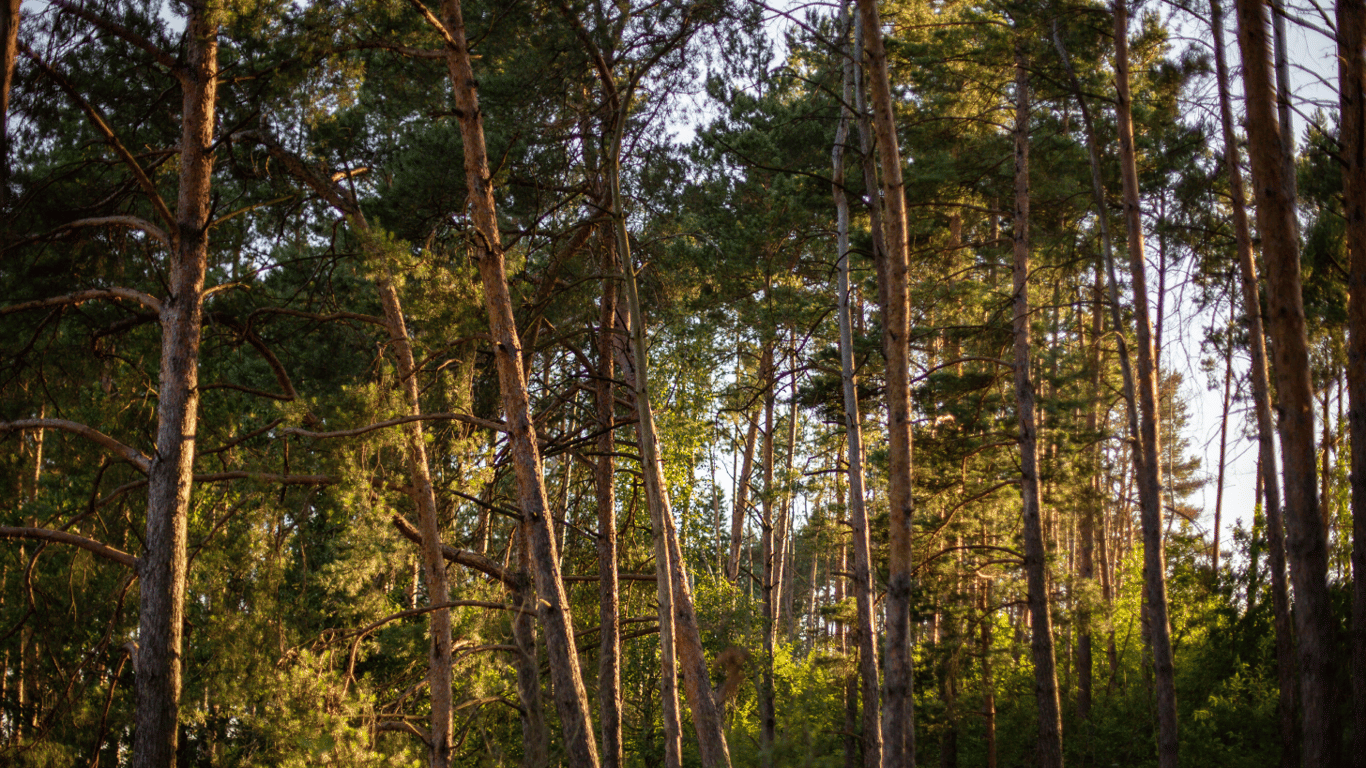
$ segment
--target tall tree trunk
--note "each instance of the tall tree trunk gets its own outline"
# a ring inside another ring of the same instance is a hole
[[[1263,0],[1238,0],[1238,41],[1242,55],[1249,149],[1257,206],[1257,217],[1267,269],[1268,306],[1279,402],[1280,426],[1284,466],[1287,549],[1296,601],[1294,616],[1297,632],[1303,727],[1303,759],[1306,765],[1336,766],[1341,759],[1341,739],[1333,665],[1334,625],[1327,583],[1327,536],[1317,499],[1313,399],[1301,285],[1295,204],[1287,176],[1286,151],[1278,127],[1269,65],[1265,10]]]
[[[1083,507],[1080,521],[1077,575],[1088,586],[1095,581],[1095,551],[1098,538],[1101,543],[1101,569],[1104,573],[1104,533],[1096,531],[1104,512],[1104,498],[1099,483],[1104,451],[1099,442],[1086,453],[1086,471],[1090,476],[1082,500]],[[1087,407],[1086,422],[1087,433],[1094,436],[1099,434],[1101,423],[1103,345],[1104,323],[1101,307],[1103,294],[1101,271],[1097,268],[1094,278],[1090,332],[1090,377],[1091,401]],[[1077,714],[1080,721],[1089,721],[1093,692],[1093,668],[1092,605],[1085,599],[1078,604],[1077,616],[1078,634],[1076,654],[1077,673]]]
[[[1013,227],[1014,283],[1013,349],[1014,378],[1020,429],[1021,481],[1025,567],[1032,634],[1031,648],[1034,665],[1036,706],[1038,711],[1037,764],[1046,768],[1060,768],[1062,764],[1061,737],[1061,718],[1046,571],[1046,555],[1041,520],[1034,390],[1030,368],[1030,314],[1028,294],[1029,250],[1028,234],[1029,212],[1029,87],[1023,51],[1017,42],[1016,57],[1016,96],[1014,149],[1015,155],[1015,207]]]
[[[757,416],[747,415],[748,425],[740,473],[738,479],[732,515],[729,554],[726,573],[728,580],[738,583],[740,572],[740,555],[749,503],[750,481],[752,474],[759,425]],[[759,377],[760,382],[766,381],[765,367],[761,363]]]
[[[1222,508],[1226,466],[1228,422],[1231,404],[1233,369],[1233,351],[1231,341],[1225,352],[1225,373],[1221,411],[1219,453],[1216,484],[1216,498],[1211,553],[1211,571],[1214,583],[1217,584],[1220,570],[1220,536],[1222,520]],[[1232,312],[1236,317],[1236,306],[1231,298]]]
[[[858,0],[873,107],[872,123],[877,137],[885,215],[883,222],[886,248],[886,291],[884,341],[888,419],[888,444],[889,574],[886,601],[886,645],[883,712],[884,768],[901,768],[915,765],[915,751],[910,612],[912,559],[911,524],[913,512],[911,406],[909,364],[909,250],[902,166],[895,126],[889,72],[876,0]]]
[[[761,453],[764,488],[761,506],[762,511],[761,532],[761,594],[763,613],[763,654],[758,705],[760,725],[760,762],[765,768],[772,766],[776,721],[773,682],[774,649],[778,615],[777,592],[780,587],[777,581],[781,572],[780,562],[775,552],[775,522],[776,490],[774,486],[774,442],[776,386],[776,377],[773,373],[773,342],[765,342],[764,357],[771,375],[766,383],[764,402],[764,424]]]
[[[193,481],[199,396],[198,363],[208,245],[217,79],[217,14],[201,0],[187,2],[186,61],[179,73],[182,91],[182,125],[179,166],[179,192],[170,268],[169,291],[160,314],[162,337],[157,412],[157,453],[149,468],[145,552],[138,562],[140,590],[138,650],[135,672],[137,700],[132,764],[136,768],[162,768],[173,764],[176,755],[182,674],[183,620],[187,573],[187,520]]]
[[[512,634],[517,650],[514,664],[520,703],[523,751],[522,768],[542,768],[549,765],[549,734],[541,699],[541,677],[534,616],[517,610],[512,616]],[[524,578],[519,588],[513,591],[513,598],[516,605],[534,613],[536,595],[532,584],[525,578],[531,563],[527,537],[529,526],[525,520],[516,527],[519,573]]]
[[[668,563],[658,580],[670,589],[660,589],[661,619],[661,648],[667,648],[663,633],[669,632],[678,657],[677,670],[683,677],[703,765],[707,768],[729,767],[730,759],[721,711],[712,693],[709,674],[685,566],[674,523],[651,404],[645,322],[638,291],[620,190],[619,162],[623,126],[619,125],[607,160],[612,198],[612,213],[630,324],[633,375],[632,380],[642,465],[648,502],[657,540],[656,559]],[[670,690],[669,676],[674,673],[670,659],[663,670],[665,693]],[[667,601],[670,613],[666,618],[662,612]]]
[[[1366,3],[1361,0],[1338,0],[1336,9],[1339,61],[1340,123],[1340,150],[1344,165],[1344,213],[1350,261],[1349,339],[1348,382],[1349,393],[1350,473],[1353,525],[1353,611],[1351,629],[1351,658],[1354,705],[1353,732],[1356,745],[1366,744]],[[1366,768],[1366,750],[1358,745],[1353,751],[1354,766]]]
[[[1114,29],[1117,97],[1116,106],[1124,203],[1138,351],[1137,393],[1139,398],[1142,461],[1138,461],[1140,513],[1144,544],[1144,571],[1155,681],[1158,724],[1158,757],[1160,768],[1175,768],[1178,763],[1177,715],[1173,657],[1165,579],[1165,557],[1162,533],[1162,479],[1158,422],[1158,375],[1146,286],[1144,248],[1136,159],[1133,137],[1127,42],[1128,13],[1125,0],[1114,0]]]
[[[863,765],[867,768],[879,768],[882,757],[882,738],[878,696],[878,664],[874,613],[876,596],[871,577],[871,550],[864,480],[862,436],[853,353],[852,300],[850,281],[849,205],[845,189],[844,157],[849,125],[856,63],[853,50],[847,48],[844,65],[843,108],[832,154],[833,170],[833,193],[837,212],[839,320],[841,372],[848,469],[848,502],[853,554],[853,567],[850,581],[856,604],[856,638],[859,648],[859,689],[862,707],[862,727]],[[846,1],[843,12],[846,39],[853,20]]]
[[[604,276],[597,344],[598,365],[595,395],[600,434],[596,446],[599,455],[595,469],[595,484],[598,521],[597,551],[599,570],[600,625],[599,669],[599,698],[603,768],[620,768],[624,758],[623,749],[620,641],[620,622],[614,480],[614,433],[615,414],[612,381],[614,377],[615,333],[617,310],[617,264],[613,232],[603,236],[601,267]]]
[[[485,297],[505,417],[518,488],[519,505],[528,525],[528,539],[537,596],[537,612],[544,632],[555,701],[564,732],[564,743],[569,762],[582,768],[595,768],[599,764],[587,696],[582,680],[567,596],[560,572],[536,436],[522,364],[521,345],[513,313],[495,207],[474,75],[471,68],[460,0],[445,0],[443,7],[444,25],[454,44],[448,46],[447,61],[462,138],[468,199],[475,231],[476,259]]]
[[[8,128],[8,109],[17,55],[17,37],[20,25],[22,0],[6,0],[4,9],[0,14],[0,53],[0,216],[7,215],[9,195],[8,189],[10,170],[10,142]],[[8,226],[1,228],[8,233]],[[0,240],[0,245],[6,244]]]
[[[986,768],[997,768],[996,717],[993,670],[991,657],[993,644],[992,627],[995,612],[991,604],[991,582],[989,577],[984,577],[981,583],[980,606],[982,617],[980,624],[980,653],[982,669],[983,709],[986,746]],[[984,546],[987,538],[984,524],[982,537]]]
[[[1259,443],[1258,481],[1264,490],[1266,525],[1279,688],[1278,717],[1282,768],[1299,766],[1299,734],[1295,724],[1299,689],[1295,678],[1294,641],[1286,572],[1284,527],[1279,474],[1277,470],[1268,363],[1255,257],[1246,208],[1242,171],[1239,161],[1224,41],[1224,19],[1221,0],[1211,0],[1211,27],[1214,39],[1216,74],[1225,157],[1224,164],[1229,183],[1233,222],[1237,247],[1243,314],[1247,329],[1251,359],[1249,378],[1253,396]],[[1255,582],[1257,557],[1254,549],[1251,559]],[[1253,597],[1249,594],[1249,608]]]

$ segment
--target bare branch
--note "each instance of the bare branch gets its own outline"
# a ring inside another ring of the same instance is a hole
[[[0,422],[0,432],[17,431],[31,429],[53,429],[70,432],[85,437],[127,460],[146,475],[150,467],[150,458],[135,449],[130,447],[99,431],[80,423],[62,419],[24,419],[10,422]]]
[[[324,475],[288,475],[242,471],[229,471],[216,473],[194,474],[194,482],[219,482],[231,480],[244,479],[265,483],[275,483],[283,485],[331,485],[337,482],[335,478]]]
[[[139,217],[128,215],[119,215],[79,219],[60,226],[56,231],[81,227],[90,227],[112,225],[126,227],[143,231],[167,247],[171,246],[170,239],[166,231],[148,221]]]
[[[433,27],[451,50],[458,50],[459,46],[454,39],[444,23],[440,20],[419,0],[410,0],[413,5],[423,16],[429,25]]]
[[[387,329],[387,321],[381,317],[349,312],[338,312],[325,315],[286,308],[272,307],[265,307],[253,311],[252,316],[259,314],[278,314],[309,319],[321,322],[331,322],[339,320],[355,320],[380,326]]]
[[[9,539],[34,539],[66,544],[81,548],[100,556],[136,570],[139,559],[132,555],[99,542],[70,532],[39,528],[0,526],[0,538]]]
[[[417,737],[425,744],[430,745],[430,738],[425,730],[419,728],[411,723],[404,721],[389,721],[376,724],[374,729],[376,733],[383,732],[401,732],[408,733]]]
[[[131,289],[115,287],[106,289],[91,289],[70,294],[31,301],[0,308],[0,316],[17,312],[69,304],[78,304],[97,299],[123,299],[138,302],[160,314],[161,302],[150,295]]]

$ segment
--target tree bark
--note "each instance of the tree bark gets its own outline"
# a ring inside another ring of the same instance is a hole
[[[1295,677],[1294,642],[1286,572],[1284,529],[1279,474],[1276,467],[1276,452],[1264,327],[1259,294],[1256,262],[1246,209],[1243,179],[1239,158],[1224,42],[1224,19],[1221,0],[1211,0],[1211,25],[1214,41],[1216,75],[1223,139],[1225,149],[1224,164],[1229,181],[1232,215],[1237,249],[1244,321],[1247,327],[1251,360],[1249,379],[1253,395],[1259,446],[1258,480],[1264,492],[1266,525],[1279,688],[1278,717],[1282,768],[1299,766],[1299,734],[1295,725],[1298,688]],[[1257,556],[1254,548],[1251,558],[1255,582]],[[1253,597],[1249,594],[1249,609]]]
[[[1351,668],[1354,703],[1353,733],[1358,745],[1366,740],[1366,451],[1360,447],[1366,446],[1366,3],[1361,0],[1338,0],[1336,9],[1339,61],[1340,128],[1340,151],[1344,166],[1344,211],[1348,249],[1350,253],[1349,348],[1348,366],[1351,496],[1353,524],[1353,610],[1351,628]],[[1366,749],[1353,749],[1353,764],[1358,768],[1366,768]]]
[[[1038,713],[1037,764],[1046,768],[1060,768],[1062,764],[1061,737],[1061,718],[1046,571],[1046,554],[1041,520],[1034,387],[1030,373],[1030,315],[1028,289],[1029,253],[1029,86],[1023,51],[1017,42],[1016,56],[1014,153],[1015,161],[1015,204],[1013,228],[1014,283],[1013,348],[1014,379],[1020,429],[1021,482],[1024,550],[1028,602],[1031,618],[1031,647],[1034,666],[1036,704]]]
[[[1265,9],[1263,0],[1237,0],[1238,38],[1243,60],[1244,89],[1247,99],[1247,128],[1258,221],[1267,268],[1268,305],[1276,375],[1284,466],[1287,551],[1296,600],[1295,613],[1301,681],[1304,764],[1335,767],[1342,758],[1333,656],[1335,633],[1327,580],[1327,537],[1317,495],[1313,400],[1301,283],[1295,206],[1286,172],[1286,149],[1279,131],[1269,66]]]
[[[913,513],[911,405],[909,363],[910,312],[908,282],[909,250],[902,166],[894,119],[889,72],[876,0],[858,0],[873,107],[872,121],[877,138],[885,213],[883,223],[886,249],[886,291],[884,341],[888,419],[889,472],[888,491],[889,517],[889,578],[886,599],[886,644],[883,717],[884,768],[901,768],[915,765],[915,748],[910,614],[912,558],[911,527]]]
[[[10,142],[8,128],[8,109],[18,48],[17,37],[20,25],[22,0],[5,0],[5,7],[0,14],[0,53],[0,215],[8,215],[8,187],[10,171]],[[8,233],[8,227],[2,228]]]
[[[770,376],[765,383],[764,408],[764,423],[761,452],[764,492],[761,501],[761,599],[763,614],[763,655],[758,699],[760,762],[766,768],[772,767],[776,722],[773,675],[775,637],[777,630],[781,564],[781,557],[775,544],[775,534],[781,534],[774,512],[777,500],[774,484],[774,441],[776,390],[773,342],[767,341],[764,347],[764,356]]]
[[[133,768],[162,768],[173,764],[177,753],[178,713],[182,683],[183,617],[187,575],[187,521],[193,481],[199,395],[198,365],[210,218],[217,75],[217,15],[203,0],[187,2],[185,65],[178,73],[182,91],[182,123],[176,227],[170,265],[169,293],[160,312],[162,335],[157,412],[157,451],[148,471],[148,502],[144,553],[139,559],[139,648],[135,667],[136,697]]]
[[[1138,351],[1137,391],[1139,403],[1141,439],[1139,444],[1142,460],[1138,462],[1141,524],[1144,542],[1144,570],[1156,691],[1158,723],[1158,757],[1160,768],[1176,768],[1178,760],[1177,714],[1173,659],[1165,578],[1165,557],[1162,533],[1162,479],[1158,425],[1158,374],[1148,304],[1142,223],[1131,109],[1127,38],[1128,14],[1125,0],[1116,0],[1114,4],[1114,29],[1117,97],[1116,106],[1124,203]]]
[[[597,549],[600,579],[599,586],[600,608],[599,698],[602,739],[602,759],[604,768],[619,768],[623,763],[623,749],[619,606],[614,478],[614,429],[615,417],[613,385],[616,342],[615,333],[617,310],[617,262],[612,233],[604,233],[601,266],[604,275],[598,335],[598,365],[595,395],[600,434],[597,439],[598,460],[595,469],[595,482],[598,523]]]
[[[857,65],[852,48],[846,47],[843,81],[843,107],[832,154],[833,170],[832,187],[837,214],[840,356],[847,458],[849,520],[852,534],[853,564],[851,584],[857,608],[856,633],[859,655],[858,689],[862,707],[862,752],[864,768],[879,768],[882,757],[882,738],[878,696],[879,680],[874,612],[876,598],[871,577],[871,550],[864,478],[862,436],[853,353],[852,300],[850,281],[849,205],[845,189],[844,156],[849,133],[851,93],[854,87],[854,69]],[[846,38],[853,19],[846,0],[843,12]]]
[[[749,503],[750,479],[752,475],[754,455],[757,443],[758,427],[758,417],[748,417],[749,424],[746,435],[740,474],[738,478],[731,523],[729,557],[727,562],[726,575],[732,582],[738,582],[740,574],[740,554],[744,536],[746,517]],[[759,376],[760,381],[766,380],[762,364]]]
[[[512,592],[513,603],[525,611],[514,611],[511,619],[513,639],[517,649],[514,663],[519,700],[521,704],[520,715],[523,749],[522,768],[542,768],[549,765],[549,734],[541,699],[541,675],[534,617],[536,596],[532,584],[524,578]],[[517,527],[518,566],[521,575],[525,576],[530,565],[530,556],[527,543],[528,523],[522,522]]]
[[[447,60],[462,137],[465,175],[474,234],[476,262],[483,286],[509,441],[518,487],[519,505],[528,523],[528,540],[537,595],[537,611],[545,636],[555,701],[564,733],[564,744],[569,762],[583,768],[595,768],[599,763],[587,697],[582,680],[567,596],[561,576],[536,436],[522,364],[522,352],[508,286],[474,75],[471,66],[460,0],[445,0],[443,10],[445,30],[449,37]]]

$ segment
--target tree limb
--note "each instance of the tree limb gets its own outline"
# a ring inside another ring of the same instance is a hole
[[[17,312],[69,304],[78,304],[97,299],[123,299],[137,302],[159,313],[161,309],[161,302],[152,296],[129,288],[116,287],[104,289],[91,289],[70,294],[31,301],[0,308],[0,316]]]
[[[502,566],[478,553],[462,550],[443,544],[442,553],[445,559],[483,573],[503,583],[511,589],[516,590],[524,589],[529,583],[529,577],[525,574]],[[391,518],[394,525],[404,537],[421,546],[422,538],[420,531],[401,515],[396,514]]]
[[[151,459],[135,449],[124,444],[105,434],[86,425],[63,419],[24,419],[10,422],[0,422],[0,432],[17,431],[29,429],[53,429],[70,432],[85,437],[127,460],[145,474],[149,471]]]
[[[465,414],[445,413],[431,413],[399,417],[353,429],[330,432],[315,432],[292,427],[281,430],[281,434],[320,439],[327,439],[357,436],[381,429],[415,421],[427,421],[452,420],[483,427],[500,432],[506,432],[506,426],[502,423],[483,419]]]
[[[166,231],[148,221],[139,217],[128,215],[116,215],[81,219],[61,225],[56,231],[81,227],[89,227],[111,225],[122,226],[143,231],[169,248],[171,244],[169,236]]]
[[[34,539],[66,544],[81,548],[100,556],[136,570],[138,561],[137,557],[94,540],[69,532],[39,528],[0,526],[0,538],[9,539]]]

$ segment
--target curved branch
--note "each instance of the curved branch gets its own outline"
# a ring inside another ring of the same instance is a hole
[[[167,249],[171,247],[170,238],[166,231],[146,220],[136,216],[126,215],[118,215],[80,219],[64,224],[57,228],[54,232],[73,228],[112,225],[121,226],[141,230],[163,244]]]
[[[72,545],[136,570],[138,561],[137,557],[94,540],[68,532],[39,528],[0,526],[0,539],[32,539]]]
[[[160,64],[179,77],[181,72],[178,62],[170,54],[128,28],[105,18],[92,13],[66,0],[51,0],[51,4],[94,25],[106,30],[150,54]]]
[[[194,474],[194,482],[216,482],[240,479],[246,479],[266,483],[277,483],[283,485],[328,485],[336,483],[336,478],[324,475],[288,475],[242,471],[229,471],[216,473]]]
[[[324,315],[286,308],[272,307],[265,307],[253,311],[252,316],[259,314],[279,314],[325,322],[348,319],[374,324],[386,329],[388,328],[387,321],[383,318],[375,316],[349,312],[340,312]]]
[[[430,738],[427,732],[410,723],[403,721],[387,721],[375,725],[374,730],[376,733],[383,732],[401,732],[408,733],[417,737],[425,744],[430,745]]]
[[[26,419],[0,423],[0,432],[15,431],[30,429],[53,429],[70,432],[85,437],[127,460],[146,475],[150,467],[150,458],[135,449],[124,444],[105,434],[86,425],[63,419],[45,419]]]
[[[31,301],[0,308],[0,316],[17,312],[69,304],[78,304],[97,299],[123,299],[137,302],[159,313],[161,312],[161,302],[152,296],[129,288],[114,287],[105,289],[91,289],[70,294]]]

